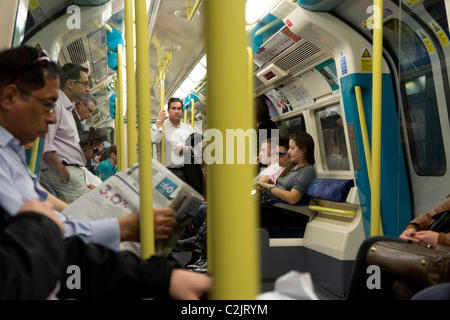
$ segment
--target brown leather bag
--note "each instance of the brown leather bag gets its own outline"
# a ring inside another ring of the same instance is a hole
[[[367,253],[367,266],[374,265],[379,266],[381,270],[397,276],[401,280],[414,284],[422,288],[445,282],[450,282],[450,247],[439,246],[436,248],[430,248],[410,242],[400,242],[380,241],[374,243]]]

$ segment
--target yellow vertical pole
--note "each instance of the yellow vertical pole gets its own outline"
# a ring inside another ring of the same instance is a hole
[[[372,171],[371,178],[372,182],[371,189],[371,236],[381,235],[381,230],[380,203],[381,199],[380,194],[381,190],[381,126],[382,122],[381,118],[382,110],[382,62],[383,30],[383,0],[374,0],[374,14],[373,49],[373,75],[372,130]]]
[[[119,114],[120,112],[118,104],[119,102],[120,96],[119,98],[119,94],[117,91],[117,96],[115,100],[115,117],[114,121],[115,125],[115,143],[117,147],[118,151],[117,164],[118,171],[120,171],[121,166],[120,148],[122,136],[121,131],[120,122],[120,118]],[[117,89],[117,85],[116,83],[116,87]],[[117,83],[117,78],[116,81]]]
[[[29,169],[33,174],[35,173],[37,158],[38,150],[39,148],[40,138],[36,138],[36,139],[33,143],[30,159],[29,165]]]
[[[254,177],[253,166],[247,157],[244,164],[237,164],[236,159],[230,164],[224,146],[221,150],[215,149],[216,156],[221,153],[223,160],[223,164],[215,162],[208,165],[208,222],[208,269],[212,265],[212,274],[214,278],[214,287],[211,295],[211,299],[254,299],[259,291],[259,276],[258,259],[256,202],[249,192]],[[208,127],[216,129],[222,134],[224,145],[235,142],[230,140],[225,143],[228,130],[241,130],[246,131],[252,128],[254,120],[251,99],[251,90],[247,72],[239,73],[232,81],[222,76],[232,70],[248,70],[247,37],[245,30],[245,1],[206,1],[206,15],[208,74]],[[249,139],[252,143],[249,149],[254,147],[256,152],[256,132],[255,139]],[[237,153],[244,150],[235,150],[235,159]]]
[[[125,20],[124,18],[125,28],[126,54],[127,96],[127,156],[128,168],[137,162],[137,140],[136,117],[136,92],[134,56],[134,32],[133,9],[133,0],[125,0],[124,8],[125,14]]]
[[[153,214],[153,200],[152,169],[151,165],[152,159],[152,154],[151,135],[150,124],[151,120],[150,111],[150,90],[149,67],[149,43],[146,1],[135,0],[135,7],[137,52],[137,92],[138,116],[139,168],[140,195],[140,231],[141,255],[144,259],[149,257],[155,252]]]
[[[191,99],[191,125],[194,129],[194,120],[195,108],[195,104],[194,99]]]
[[[160,71],[159,75],[160,81],[160,105],[161,111],[164,110],[165,92],[165,69],[164,67],[160,67]],[[165,162],[165,141],[164,126],[164,122],[160,125],[162,125],[163,133],[162,132],[161,143],[161,162],[164,166]]]
[[[372,164],[371,149],[369,140],[366,120],[365,113],[362,96],[361,87],[359,86],[355,86],[355,92],[357,103],[358,111],[360,122],[362,134],[364,149],[369,179],[369,184],[371,184],[371,176]]]
[[[125,160],[125,150],[124,131],[124,127],[123,104],[124,99],[123,80],[123,49],[121,43],[117,47],[117,75],[118,73],[117,79],[118,87],[117,85],[118,95],[118,103],[116,106],[116,110],[118,110],[117,116],[120,130],[120,145],[117,145],[118,154],[120,159],[118,167],[118,171],[122,170],[126,167]]]

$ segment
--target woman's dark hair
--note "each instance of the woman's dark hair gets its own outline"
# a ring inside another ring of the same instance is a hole
[[[255,99],[256,109],[257,123],[261,123],[266,120],[270,120],[270,115],[268,106],[266,101],[264,97],[262,96],[260,96]]]
[[[304,156],[307,163],[311,165],[315,165],[314,150],[315,145],[313,138],[308,133],[304,132],[297,132],[289,137],[290,140],[293,140],[297,147],[304,151]],[[285,176],[296,164],[291,162],[284,168],[279,177]]]
[[[298,132],[290,136],[290,139],[294,141],[297,147],[303,150],[304,151],[304,155],[306,162],[312,165],[316,164],[315,163],[314,152],[314,148],[315,146],[314,141],[311,135],[305,132]]]
[[[28,46],[20,46],[14,48],[8,49],[0,52],[0,90],[10,84],[15,84],[22,89],[30,92],[44,88],[46,81],[46,76],[52,79],[59,78],[61,75],[61,68],[54,62],[52,62],[45,52]]]

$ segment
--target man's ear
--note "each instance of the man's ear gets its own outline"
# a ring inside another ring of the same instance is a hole
[[[2,90],[0,94],[0,98],[1,106],[3,109],[10,110],[14,107],[15,102],[18,97],[20,93],[18,89],[14,84],[9,84],[11,85],[8,85]]]
[[[71,79],[67,79],[65,84],[65,88],[66,87],[70,89],[72,89],[74,85],[74,81]]]

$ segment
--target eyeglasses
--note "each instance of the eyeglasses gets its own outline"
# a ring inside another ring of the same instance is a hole
[[[287,152],[273,152],[274,155],[283,156],[287,154]]]
[[[77,83],[78,83],[82,84],[85,88],[88,87],[89,87],[90,89],[91,85],[90,81],[85,81],[85,82],[73,79],[70,79],[73,81]]]
[[[50,102],[44,99],[38,97],[25,90],[24,90],[19,87],[18,86],[18,90],[22,93],[30,96],[34,98],[40,102],[40,103],[46,107],[46,113],[53,113],[54,111],[55,106],[55,102]]]

